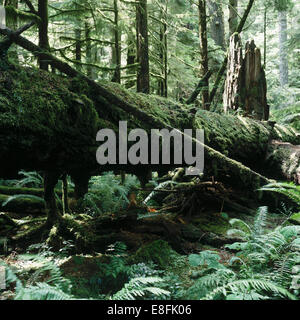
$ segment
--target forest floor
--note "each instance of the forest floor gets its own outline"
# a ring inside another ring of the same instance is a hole
[[[2,252],[7,251],[0,259],[11,270],[7,277],[8,284],[5,291],[0,292],[0,299],[140,299],[201,299],[224,282],[221,275],[217,282],[201,284],[209,275],[212,280],[216,272],[227,270],[229,276],[226,281],[239,279],[243,273],[255,272],[251,268],[245,271],[241,266],[248,263],[246,251],[241,250],[241,244],[249,244],[250,235],[258,224],[259,215],[230,211],[222,212],[210,211],[194,214],[188,218],[168,212],[160,212],[157,208],[150,213],[133,216],[123,212],[116,214],[109,213],[94,217],[84,214],[64,215],[64,221],[72,237],[62,237],[54,227],[47,236],[40,234],[34,239],[24,236],[42,226],[47,218],[43,215],[24,215],[10,212],[5,214],[12,222],[10,231],[6,230],[6,239],[10,239],[7,244],[2,236]],[[273,234],[276,227],[283,228],[289,225],[288,218],[291,213],[286,210],[268,212],[261,223],[265,234]],[[228,293],[228,297],[239,299],[255,299],[257,293],[250,290],[247,294],[242,292],[243,297],[235,292]],[[245,233],[230,232],[233,227]],[[291,240],[299,239],[299,234]],[[232,219],[236,219],[236,226]],[[249,274],[241,278],[248,278]],[[266,267],[261,273],[267,271]]]

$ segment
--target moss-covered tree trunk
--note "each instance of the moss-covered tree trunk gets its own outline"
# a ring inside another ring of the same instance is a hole
[[[204,129],[205,135],[205,145],[193,138],[193,144],[204,147],[205,157],[205,170],[213,170],[215,177],[227,177],[232,183],[240,185],[255,191],[259,185],[269,182],[267,178],[263,176],[266,164],[265,158],[270,140],[277,140],[291,143],[295,145],[300,143],[300,137],[292,129],[260,122],[249,118],[220,115],[199,109],[196,115],[193,110],[184,105],[176,104],[169,100],[158,97],[135,94],[126,90],[116,83],[98,83],[79,73],[67,64],[47,53],[47,59],[55,68],[73,78],[71,87],[78,93],[84,87],[84,93],[94,101],[95,108],[102,119],[98,125],[98,129],[111,127],[115,130],[120,119],[128,119],[130,127],[138,127],[163,129],[164,128],[171,130],[177,127],[184,137],[183,128]],[[14,140],[16,144],[14,149],[7,139],[7,131],[14,135],[14,131],[6,130],[3,139],[3,159],[7,158],[7,152],[5,148],[11,152],[10,157],[15,157],[14,161],[10,161],[10,165],[20,166],[30,166],[36,169],[44,169],[46,165],[50,168],[73,174],[79,172],[87,176],[92,173],[111,170],[125,170],[132,173],[145,172],[145,168],[156,170],[158,166],[152,165],[145,165],[133,166],[129,164],[122,166],[115,165],[99,166],[96,161],[95,153],[96,151],[95,136],[89,125],[85,129],[83,135],[78,136],[78,130],[72,142],[72,150],[69,143],[62,144],[61,137],[52,141],[41,139],[36,140],[36,149],[49,150],[47,156],[39,159],[22,146],[22,140]],[[13,33],[8,29],[1,29],[0,33],[11,36],[14,41],[37,56],[44,53],[40,48],[24,38]],[[59,126],[60,121],[59,114],[56,114],[55,130],[49,123],[49,133],[55,134],[57,128],[66,128],[64,135],[72,133],[75,122],[71,120],[69,129],[66,125],[67,119],[63,117],[63,125]],[[64,100],[66,110],[71,114],[75,115],[71,108],[82,108],[82,103],[75,97]],[[90,105],[87,100],[84,106],[90,112],[78,113],[80,121],[91,123],[96,117],[89,108]],[[32,108],[37,108],[34,102],[31,98],[32,107],[29,103],[24,110],[23,120],[31,119]],[[36,78],[45,83],[36,87],[40,88],[47,87],[46,83],[47,79]],[[49,120],[47,116],[42,122],[45,128]],[[25,86],[29,83],[23,80],[18,82]],[[87,190],[86,183],[82,183],[82,190]],[[11,92],[20,88],[11,86]],[[2,166],[0,170],[2,172],[9,169]],[[19,152],[12,153],[12,150],[24,150]],[[44,130],[40,130],[39,134],[43,136]],[[67,99],[67,94],[59,96]],[[88,116],[92,116],[83,119],[82,115]],[[61,90],[60,84],[56,90]],[[31,80],[34,76],[29,73]],[[177,165],[171,163],[169,167]],[[3,86],[3,91],[8,90]],[[65,154],[67,149],[70,154]],[[23,159],[21,164],[18,159]],[[9,98],[13,98],[10,93]],[[272,178],[272,172],[269,177]]]

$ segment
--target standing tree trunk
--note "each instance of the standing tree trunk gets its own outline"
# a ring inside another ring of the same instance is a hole
[[[93,73],[91,64],[92,62],[92,49],[90,33],[91,35],[91,29],[88,21],[86,21],[85,24],[85,30],[86,48],[86,61],[88,65],[86,70],[87,72],[87,76],[90,78],[92,78]]]
[[[208,3],[209,12],[210,20],[210,33],[213,40],[215,41],[216,45],[220,46],[224,51],[225,49],[225,35],[224,20],[224,16],[222,8],[222,4],[218,2],[213,0],[209,0]]]
[[[62,177],[62,200],[63,214],[67,213],[69,212],[68,195],[68,184],[67,175],[65,172]]]
[[[208,54],[207,31],[207,27],[206,4],[206,0],[199,0],[198,4],[199,16],[199,27],[200,49],[200,54],[201,58],[200,65],[200,73],[201,71],[200,78],[201,78],[204,79],[204,83],[204,84],[203,88],[201,92],[202,96],[202,103],[203,107],[205,110],[209,110],[209,83],[208,79],[205,79],[205,76],[208,72]]]
[[[265,4],[264,9],[264,69],[266,69],[266,64],[267,48],[267,4]]]
[[[147,0],[138,0],[136,7],[136,23],[137,45],[137,62],[140,64],[138,69],[137,76],[137,92],[150,93],[150,86],[149,63],[149,58],[148,35],[148,28],[147,5]]]
[[[278,12],[279,26],[279,45],[280,65],[279,64],[280,85],[283,86],[288,85],[288,60],[287,39],[287,11],[285,10],[279,10]]]
[[[57,208],[56,202],[55,191],[55,187],[58,181],[59,175],[59,174],[52,172],[46,172],[44,176],[44,201],[45,199],[47,218],[47,222],[46,222],[48,226],[52,226],[60,220],[61,216]]]
[[[18,19],[16,15],[9,16],[8,13],[5,17],[6,21],[5,22],[7,27],[12,28],[10,29],[17,30],[18,28]],[[18,55],[18,50],[16,45],[12,45],[10,49],[9,56],[10,58],[16,62],[20,61],[19,60]],[[4,3],[4,6],[10,6],[15,9],[18,9],[18,0],[6,0],[2,3]]]
[[[130,32],[128,32],[127,37],[127,57],[126,64],[127,66],[132,65],[135,63],[136,55],[136,46],[134,38],[134,34]],[[127,68],[129,69],[126,69],[126,79],[125,86],[126,88],[130,88],[134,86],[136,82],[136,80],[134,79],[136,76],[136,72],[134,68],[134,72],[133,74],[132,68]]]
[[[113,27],[114,33],[114,49],[113,47],[114,55],[114,63],[116,66],[112,80],[112,82],[122,83],[121,82],[121,69],[120,71],[121,63],[121,51],[120,40],[121,36],[119,30],[119,17],[118,4],[118,0],[114,0],[114,23]]]
[[[238,0],[229,0],[229,17],[228,21],[229,25],[229,36],[230,36],[236,31],[238,24]]]
[[[75,37],[76,41],[75,52],[75,60],[79,62],[80,63],[76,64],[76,69],[81,72],[82,70],[82,65],[80,64],[82,60],[82,54],[81,37],[81,32],[80,25],[79,27],[75,29]]]
[[[159,95],[166,97],[167,97],[168,93],[167,80],[168,59],[167,52],[167,22],[166,24],[167,18],[167,6],[168,2],[166,0],[165,6],[161,11],[161,15],[160,20],[161,18],[160,33],[160,43],[159,47],[160,51],[160,60],[162,68],[162,76],[164,78],[159,80]]]
[[[48,51],[49,51],[50,45],[49,47],[48,30],[48,0],[39,0],[38,3],[38,14],[41,20],[40,24],[39,25],[39,45],[43,50]],[[48,71],[48,63],[46,57],[41,56],[39,59],[39,63],[40,69],[42,69]]]

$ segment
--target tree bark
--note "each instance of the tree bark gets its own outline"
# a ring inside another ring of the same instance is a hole
[[[44,176],[44,198],[46,206],[47,220],[46,224],[50,226],[52,226],[56,223],[61,219],[61,215],[58,211],[56,203],[55,191],[54,189],[58,181],[59,175],[59,174],[52,172],[46,172]]]
[[[231,36],[228,58],[227,73],[223,98],[224,111],[232,110],[237,111],[237,110],[244,111],[244,116],[252,117],[258,120],[268,120],[269,113],[266,94],[267,92],[267,88],[265,74],[261,64],[261,57],[260,50],[255,46],[254,41],[247,42],[246,47],[245,57],[243,58],[240,36],[236,33]]]
[[[252,116],[258,120],[268,120],[269,112],[267,102],[267,87],[265,73],[262,67],[261,62],[261,54],[259,49],[255,45],[253,39],[250,43],[249,40],[246,45],[246,49],[244,61],[245,92],[245,100],[243,109],[245,110],[245,116]]]
[[[138,0],[136,7],[136,25],[137,47],[137,61],[140,65],[137,74],[137,92],[150,93],[150,86],[149,55],[148,32],[148,23],[147,4],[147,0]]]
[[[18,19],[16,16],[12,17],[9,17],[7,14],[6,16],[6,26],[14,30],[17,30],[18,28]],[[14,45],[13,45],[10,50],[9,55],[10,58],[16,62],[20,61],[19,60],[18,53],[18,48]],[[3,4],[5,5],[3,6],[10,6],[15,9],[18,9],[18,0],[4,0]]]
[[[48,0],[39,0],[38,3],[38,14],[41,20],[40,24],[39,25],[39,45],[43,50],[47,52],[50,49],[48,35]],[[45,56],[40,56],[39,59],[39,63],[40,69],[42,69],[48,71],[48,64],[47,60]]]
[[[241,40],[240,36],[236,33],[230,37],[228,57],[227,68],[227,72],[224,91],[223,98],[223,102],[224,112],[226,113],[230,110],[237,110],[243,106],[242,101],[241,90],[243,87],[243,56]]]
[[[207,78],[205,78],[205,76],[208,72],[208,54],[207,31],[207,23],[206,4],[206,0],[199,0],[198,4],[199,20],[199,27],[200,49],[200,55],[201,59],[200,62],[200,78],[204,79],[203,81],[203,85],[201,93],[202,97],[202,105],[203,109],[208,110],[209,110],[209,82]]]
[[[76,69],[79,71],[83,70],[82,69],[81,60],[82,62],[82,53],[81,36],[81,31],[80,27],[75,29],[75,37],[76,41],[75,52],[75,60],[79,62],[80,63],[76,64]]]
[[[119,30],[119,15],[118,4],[118,0],[114,0],[114,23],[113,28],[114,32],[114,55],[115,59],[114,63],[116,66],[112,80],[112,82],[122,83],[121,82],[121,69],[120,71],[121,63],[121,47],[120,42],[121,36]]]
[[[238,24],[238,0],[229,0],[229,6],[228,4],[229,10],[229,17],[228,21],[229,25],[229,36],[230,36],[236,31]]]
[[[217,1],[213,0],[209,0],[208,3],[210,22],[210,32],[211,36],[215,42],[216,44],[222,48],[222,50],[225,50],[225,35],[224,20],[224,16],[222,6],[222,4]]]
[[[287,39],[287,11],[285,10],[279,10],[278,12],[279,28],[279,50],[280,62],[279,66],[280,84],[282,87],[288,85],[288,60]]]
[[[223,75],[226,69],[227,61],[227,56],[226,56],[218,72],[213,88],[210,93],[210,103],[212,103],[217,91],[221,81]],[[246,21],[251,10],[255,0],[249,0],[247,7],[240,21],[236,30],[237,34],[241,33],[244,27]]]

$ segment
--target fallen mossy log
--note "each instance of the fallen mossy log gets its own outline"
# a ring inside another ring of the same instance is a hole
[[[274,139],[300,145],[300,137],[293,129],[256,121],[247,118],[226,116],[199,110],[196,114],[186,106],[158,97],[151,97],[129,91],[116,84],[95,82],[26,39],[6,28],[0,29],[0,33],[7,36],[17,44],[33,53],[37,57],[43,56],[56,69],[69,76],[72,80],[67,79],[36,70],[4,65],[3,75],[0,92],[4,99],[1,107],[4,111],[0,119],[0,141],[3,145],[1,159],[9,158],[11,162],[6,164],[0,173],[4,175],[21,168],[40,169],[48,172],[48,190],[45,194],[48,212],[55,210],[50,200],[53,196],[52,189],[61,174],[68,173],[75,179],[75,185],[83,185],[74,191],[81,196],[86,192],[90,175],[109,170],[122,170],[139,174],[145,173],[145,165],[118,165],[99,166],[96,162],[95,155],[96,147],[95,138],[97,129],[106,128],[117,129],[118,120],[129,120],[129,128],[164,129],[172,130],[176,127],[184,137],[183,129],[203,129],[205,133],[205,144],[193,138],[193,143],[204,148],[205,156],[205,170],[211,171],[216,178],[227,176],[231,183],[242,186],[251,191],[255,190],[260,186],[271,181],[264,176],[264,161],[270,140]],[[146,165],[150,169],[156,169],[160,166]],[[32,99],[33,95],[39,97],[36,101]],[[53,213],[54,221],[59,216]],[[19,93],[11,96],[11,92]],[[260,173],[256,172],[261,168]]]
[[[43,199],[41,198],[40,200],[34,198],[26,197],[26,195],[17,198],[9,202],[4,206],[2,205],[12,196],[0,194],[0,210],[6,212],[13,212],[26,215],[27,214],[40,214],[45,213],[45,203]]]
[[[116,123],[120,120],[130,119],[132,127],[140,126],[146,128],[166,128],[171,130],[176,127],[181,130],[185,128],[203,128],[205,133],[205,155],[206,164],[213,165],[215,173],[219,170],[228,171],[240,181],[243,174],[244,176],[242,183],[257,187],[257,182],[253,183],[254,180],[262,180],[262,184],[269,181],[235,161],[241,162],[255,170],[259,167],[267,148],[269,139],[276,139],[297,144],[300,139],[292,129],[279,126],[274,127],[247,118],[226,116],[199,110],[194,118],[188,107],[159,97],[153,97],[128,91],[117,84],[107,83],[99,84],[82,75],[65,63],[48,54],[49,63],[59,70],[74,78],[72,85],[68,85],[64,79],[66,93],[70,94],[70,90],[86,93],[95,103],[95,108],[102,119],[101,123],[96,121],[98,129],[105,127],[116,128]],[[57,170],[64,170],[68,168],[60,168],[60,164],[68,162],[74,163],[75,157],[80,163],[84,160],[87,172],[95,167],[100,169],[95,160],[94,154],[81,150],[81,154],[74,154],[64,158],[61,154],[54,156],[48,151],[58,146],[53,146],[47,149],[49,157],[53,156],[53,163],[57,164]],[[21,36],[16,36],[15,42],[29,50],[34,49],[34,54],[38,56],[42,50]],[[76,142],[81,140],[77,137],[72,142],[64,143],[65,139],[61,138],[61,145],[68,145],[66,152],[70,152],[70,148],[76,149]],[[61,91],[57,83],[58,79],[47,74],[53,83],[53,94],[57,91]],[[79,97],[74,96],[72,100],[61,104],[66,105],[78,101]],[[39,83],[47,75],[36,71],[35,78],[40,73]],[[94,149],[90,139],[85,148]],[[48,170],[54,170],[49,163]],[[82,159],[82,154],[86,155],[86,159]],[[84,101],[79,110],[84,107]],[[133,116],[128,118],[128,112]],[[74,171],[81,171],[77,167]],[[48,86],[38,85],[43,88]],[[89,108],[93,108],[89,102]],[[62,137],[66,133],[61,132]],[[93,126],[96,122],[92,120]],[[72,109],[68,112],[72,114]],[[114,166],[117,171],[118,166]]]
[[[1,186],[0,184],[0,194],[5,195],[13,196],[14,195],[25,194],[32,195],[40,197],[43,197],[44,191],[44,189],[42,188],[37,188],[21,187]],[[68,191],[68,195],[71,197],[75,196],[74,195],[74,190],[70,189]],[[62,191],[57,189],[55,189],[56,194],[60,196],[62,196]]]

